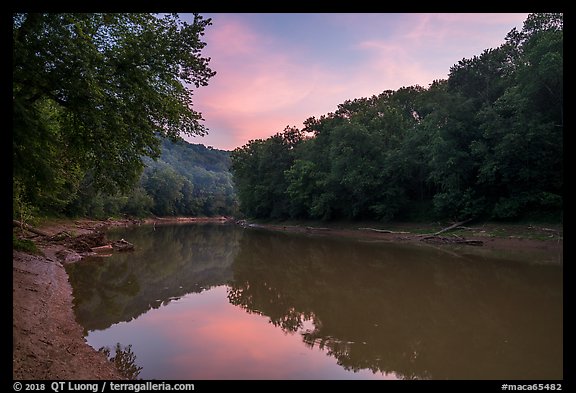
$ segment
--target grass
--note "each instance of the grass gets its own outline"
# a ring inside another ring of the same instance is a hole
[[[41,254],[43,253],[39,250],[34,242],[28,239],[24,239],[20,238],[13,233],[13,250],[21,251],[33,254]]]

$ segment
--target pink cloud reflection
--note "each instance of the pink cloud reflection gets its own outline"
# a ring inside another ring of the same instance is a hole
[[[226,299],[226,287],[222,286],[185,300],[191,301],[181,304],[174,304],[146,315],[140,323],[146,324],[149,329],[153,329],[158,340],[168,343],[172,350],[164,368],[171,371],[165,378],[190,379],[278,379],[343,378],[345,371],[336,365],[336,359],[329,357],[323,352],[315,348],[311,350],[305,347],[299,334],[286,334],[280,329],[271,325],[266,317],[250,314],[239,308],[219,299]],[[384,378],[367,371],[361,378]]]

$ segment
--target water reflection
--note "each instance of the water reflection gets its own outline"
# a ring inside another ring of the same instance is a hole
[[[310,320],[313,327],[304,333],[302,338],[309,347],[320,347],[337,359],[339,364],[350,370],[368,369],[380,372],[393,372],[406,379],[533,379],[562,378],[562,270],[557,266],[534,265],[475,257],[452,257],[439,250],[389,245],[360,245],[356,242],[256,232],[242,238],[240,251],[233,266],[234,280],[228,295],[230,302],[252,312],[268,316],[273,324],[287,331],[294,331],[302,327],[303,321]]]
[[[106,355],[106,357],[114,364],[116,368],[125,379],[132,380],[137,380],[142,369],[143,368],[136,363],[136,355],[132,352],[131,345],[123,346],[118,342],[114,348],[114,354],[110,347],[102,347],[98,350]]]
[[[214,347],[225,357],[237,357],[237,370],[246,370],[253,379],[266,376],[243,366],[243,353],[260,353],[259,364],[278,363],[278,359],[263,360],[266,353],[282,356],[282,352],[257,348],[260,342],[287,345],[288,341],[258,340],[258,334],[274,337],[257,323],[245,318],[250,314],[261,315],[284,332],[300,335],[299,345],[330,354],[344,370],[389,374],[408,379],[562,379],[562,267],[514,262],[479,256],[451,255],[439,249],[388,244],[366,244],[350,240],[307,237],[224,226],[177,225],[156,228],[144,227],[118,234],[136,244],[137,252],[69,265],[68,270],[74,291],[77,318],[88,331],[100,330],[122,321],[127,321],[182,296],[226,283],[228,302],[248,312],[242,317],[214,302],[185,311],[195,316],[187,319],[174,307],[154,322],[154,326],[164,325],[174,340],[189,340],[223,334],[213,342],[226,342],[226,350]],[[210,335],[185,335],[188,321],[211,320],[211,309],[218,310],[218,323],[210,324]],[[189,359],[188,367],[198,362],[198,352],[183,354],[182,347],[200,349],[199,345],[187,342],[169,345],[180,359]],[[298,357],[294,357],[282,367],[298,368]],[[142,319],[151,326],[154,318],[152,312]],[[166,371],[163,378],[186,378]],[[222,375],[215,372],[202,374],[213,379]],[[193,306],[196,300],[187,297],[187,304]],[[159,324],[160,319],[180,322]],[[214,358],[214,369],[222,359]],[[220,290],[210,296],[220,296]],[[134,338],[139,333],[131,329]]]
[[[111,258],[96,257],[87,259],[78,263],[67,265],[67,270],[74,292],[74,305],[77,318],[85,329],[85,334],[90,330],[101,330],[121,321],[129,321],[153,308],[157,308],[188,293],[200,292],[213,286],[224,284],[232,279],[231,265],[238,250],[238,242],[242,233],[229,226],[210,226],[211,230],[204,230],[204,224],[195,224],[194,226],[186,225],[137,227],[109,233],[110,238],[127,238],[135,245],[136,251],[132,253],[117,253]]]

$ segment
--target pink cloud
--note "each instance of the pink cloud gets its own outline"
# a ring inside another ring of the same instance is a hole
[[[205,40],[210,42],[210,51],[221,56],[230,56],[251,54],[257,46],[258,38],[249,28],[233,17],[222,16],[217,29],[208,28],[205,34]]]
[[[528,14],[492,14],[470,13],[465,14],[457,13],[449,13],[445,14],[410,14],[408,22],[412,27],[398,36],[398,44],[407,44],[416,49],[423,49],[430,48],[439,49],[443,51],[463,50],[470,49],[475,55],[485,49],[497,47],[504,42],[505,35],[516,25],[520,27]]]
[[[211,134],[203,139],[195,138],[189,141],[231,150],[246,143],[251,139],[266,138],[284,129],[287,125],[301,127],[304,120],[311,116],[318,116],[335,111],[338,105],[346,100],[374,95],[384,91],[417,84],[426,86],[436,79],[446,78],[450,67],[464,57],[480,54],[482,50],[500,45],[512,25],[521,25],[527,14],[393,14],[366,15],[362,14],[328,14],[324,17],[343,30],[359,31],[355,46],[342,48],[344,68],[336,61],[330,63],[306,56],[295,43],[290,48],[284,47],[271,36],[260,34],[237,15],[218,15],[218,27],[207,30],[205,54],[211,58],[211,67],[218,72],[208,86],[195,91],[195,108],[202,112]],[[385,24],[386,34],[382,32]]]
[[[210,66],[218,72],[208,86],[195,92],[195,108],[201,112],[212,133],[224,132],[228,135],[226,141],[216,135],[207,138],[218,142],[218,146],[231,149],[247,143],[249,139],[264,138],[283,130],[286,125],[295,125],[305,120],[304,111],[294,109],[306,105],[320,78],[322,70],[311,64],[304,64],[275,49],[268,38],[258,36],[247,27],[232,21],[225,31],[211,36],[209,45],[210,49],[206,54],[212,58]],[[204,143],[200,138],[189,140],[194,143]],[[236,44],[238,48],[229,49]]]

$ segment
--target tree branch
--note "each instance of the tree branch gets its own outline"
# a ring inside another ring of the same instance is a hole
[[[19,227],[28,231],[34,233],[38,235],[48,237],[52,235],[37,229],[25,223],[21,222],[17,220],[13,220],[13,226],[15,227]]]

